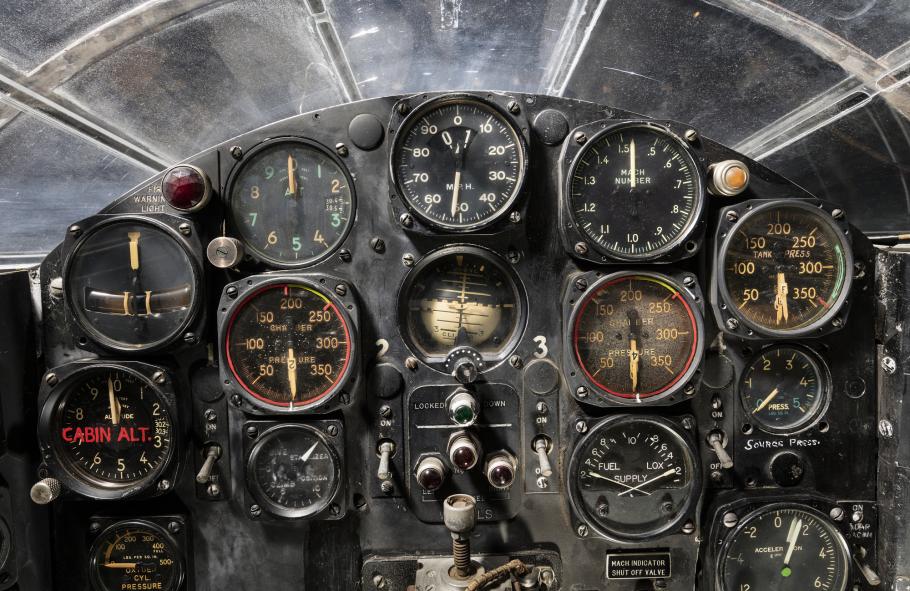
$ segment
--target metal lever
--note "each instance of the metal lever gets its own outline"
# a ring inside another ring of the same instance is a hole
[[[220,458],[222,451],[220,446],[216,444],[210,444],[204,449],[205,460],[200,470],[196,476],[196,482],[200,484],[205,484],[210,481],[212,472],[216,461]]]
[[[539,466],[540,474],[545,477],[550,477],[552,474],[552,467],[548,458],[548,453],[550,446],[550,441],[548,437],[542,435],[537,437],[533,441],[533,448],[537,454]]]
[[[853,558],[863,576],[870,586],[879,586],[881,583],[881,577],[866,563],[865,559],[867,552],[864,547],[859,547],[857,552],[853,553]]]
[[[707,440],[709,444],[715,452],[721,464],[724,469],[731,469],[734,464],[731,457],[724,448],[723,442],[725,438],[723,432],[715,430],[710,432]]]
[[[385,481],[391,479],[390,463],[390,459],[395,450],[395,446],[393,442],[384,439],[379,445],[378,449],[380,456],[379,466],[377,472],[377,478],[381,481]]]

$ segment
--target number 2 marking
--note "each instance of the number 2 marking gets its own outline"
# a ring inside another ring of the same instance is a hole
[[[390,347],[389,342],[385,339],[378,339],[375,343],[379,349],[376,356],[377,359],[381,359],[388,351]]]

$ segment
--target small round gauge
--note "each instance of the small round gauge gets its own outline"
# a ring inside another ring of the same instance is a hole
[[[172,406],[158,388],[144,376],[120,366],[94,366],[74,375],[73,379],[61,385],[61,395],[49,398],[42,419],[42,441],[49,441],[63,469],[84,485],[94,489],[119,491],[152,482],[165,468],[174,453],[174,418],[171,413]],[[91,496],[92,491],[80,491]]]
[[[683,143],[664,128],[642,123],[608,128],[590,140],[575,158],[568,181],[569,206],[575,224],[601,254],[627,260],[654,258],[672,249],[689,236],[700,216],[704,199],[702,178],[698,165]]]
[[[400,311],[406,338],[414,350],[427,360],[440,360],[455,347],[468,346],[474,348],[486,359],[500,359],[506,354],[517,339],[523,324],[523,295],[514,274],[500,258],[494,254],[476,247],[448,247],[435,252],[420,262],[407,279],[402,289]]]
[[[157,591],[175,591],[180,588],[184,575],[184,562],[176,543],[170,535],[157,525],[143,520],[118,522],[103,531],[93,544],[90,555],[90,577],[94,591],[120,591],[132,589],[153,589]]]
[[[721,591],[740,591],[750,589],[773,589],[781,591],[802,591],[816,589],[823,591],[845,591],[849,576],[849,552],[844,538],[830,522],[814,510],[803,506],[782,504],[768,506],[757,510],[743,519],[722,547],[717,564],[717,588]]]
[[[576,360],[588,381],[609,397],[621,401],[647,402],[667,397],[684,385],[697,369],[702,347],[701,317],[690,296],[670,278],[659,274],[622,272],[605,277],[593,285],[572,313],[572,344]]]
[[[250,153],[229,181],[229,197],[234,227],[252,254],[270,264],[285,267],[303,266],[324,258],[338,247],[348,232],[354,215],[354,195],[352,181],[342,164],[320,147],[309,142],[285,138],[264,143]]]
[[[294,424],[274,427],[264,433],[253,447],[248,460],[247,473],[253,495],[265,509],[276,515],[289,518],[297,518],[313,516],[326,508],[337,494],[340,484],[340,462],[337,454],[318,430],[308,425]]]
[[[227,364],[243,393],[274,411],[298,411],[311,409],[328,401],[338,392],[351,372],[353,346],[351,321],[341,305],[318,288],[305,284],[278,280],[259,286],[238,302],[229,315],[229,320],[223,341]]]
[[[65,290],[70,307],[83,330],[102,345],[116,350],[131,351],[156,348],[174,340],[192,320],[196,309],[198,282],[196,265],[173,231],[163,225],[152,221],[129,218],[116,218],[95,227],[78,241],[67,261]]]
[[[823,414],[828,404],[828,373],[821,359],[807,349],[793,345],[779,345],[765,350],[752,360],[743,373],[740,383],[740,395],[744,409],[750,421],[766,432],[777,434],[791,434],[812,426]]]
[[[469,98],[448,97],[430,103],[412,114],[403,122],[392,152],[391,169],[396,187],[409,207],[421,220],[434,227],[447,230],[464,231],[487,226],[507,213],[520,191],[526,171],[526,150],[523,136],[498,108],[486,102]]]
[[[829,214],[809,203],[789,201],[765,203],[744,215],[729,231],[721,249],[718,272],[721,277],[719,286],[722,299],[730,312],[752,329],[770,336],[790,336],[808,333],[830,320],[841,308],[847,297],[852,277],[852,254],[844,233],[833,223]]]
[[[685,518],[700,490],[699,471],[690,441],[669,421],[656,417],[618,415],[603,420],[591,429],[577,444],[571,455],[568,470],[571,502],[576,515],[601,535],[613,539],[644,539],[664,533]]]

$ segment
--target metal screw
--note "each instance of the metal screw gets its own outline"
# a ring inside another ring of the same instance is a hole
[[[728,528],[732,528],[736,526],[739,519],[737,514],[733,512],[728,512],[723,515],[723,522],[724,526]]]
[[[721,472],[714,470],[716,471],[712,471],[710,475],[712,482],[718,483],[722,482],[723,476]]]
[[[336,152],[339,156],[344,157],[348,156],[349,151],[346,145],[342,143],[338,143],[335,147]]]
[[[73,225],[68,228],[68,232],[74,237],[79,237],[77,236],[81,235],[82,231],[81,227],[77,225]]]
[[[839,209],[835,209],[833,210],[832,210],[831,214],[833,218],[839,220],[844,218],[845,214],[843,210]]]
[[[728,329],[734,331],[739,327],[739,323],[737,319],[731,317],[726,320],[725,324]]]
[[[254,425],[251,425],[246,428],[246,436],[252,439],[256,438],[259,434],[258,427]]]
[[[695,524],[691,520],[687,520],[684,524],[682,528],[682,533],[686,535],[691,535],[695,530]]]
[[[154,382],[160,385],[165,383],[166,379],[165,373],[161,371],[157,371],[153,374],[152,378]]]
[[[683,284],[687,287],[692,287],[695,285],[696,281],[694,277],[690,276],[686,276],[683,280]]]
[[[350,262],[352,259],[352,255],[349,249],[341,249],[339,252],[339,258],[344,262]]]
[[[347,293],[347,287],[344,283],[340,283],[335,286],[335,291],[337,295],[341,296],[345,296]]]
[[[730,222],[734,222],[738,220],[738,213],[735,211],[728,211],[725,216],[727,221]]]
[[[510,365],[515,369],[519,369],[523,366],[523,362],[522,358],[518,355],[512,355],[509,360]]]
[[[584,386],[579,386],[576,390],[576,396],[579,398],[586,398],[588,395],[588,389]]]
[[[329,435],[333,437],[337,436],[339,431],[337,425],[332,424],[327,427],[326,431]]]
[[[53,386],[57,384],[58,383],[58,379],[55,373],[48,373],[45,377],[45,381],[48,385]]]
[[[186,332],[183,337],[184,342],[191,345],[197,343],[198,339],[196,334],[191,332]]]
[[[383,481],[380,488],[382,492],[386,494],[390,494],[392,493],[394,488],[392,483],[389,481]]]
[[[97,522],[91,522],[89,526],[89,532],[92,533],[97,533],[101,528],[101,524]]]
[[[514,249],[509,249],[507,253],[507,257],[508,261],[512,264],[517,264],[520,259],[520,252]]]
[[[181,524],[175,521],[172,521],[168,523],[168,531],[169,531],[174,534],[179,533],[181,529]]]
[[[585,133],[581,132],[577,132],[574,136],[574,138],[575,142],[581,145],[582,144],[586,143],[587,139],[588,139]]]
[[[331,514],[336,516],[340,514],[340,506],[337,504],[333,503],[330,507],[330,512]]]
[[[260,516],[262,511],[260,506],[256,504],[254,504],[249,507],[249,512],[251,516],[256,517]]]
[[[381,575],[378,574],[373,577],[372,582],[376,589],[386,589],[386,582],[385,578]]]
[[[832,326],[835,328],[840,328],[842,327],[844,323],[842,318],[838,317],[837,317],[832,320]]]
[[[516,115],[520,113],[521,109],[520,110],[520,105],[515,101],[510,101],[508,105],[508,109],[511,114],[515,114]]]
[[[844,517],[844,511],[841,507],[835,506],[837,507],[833,507],[829,513],[830,518],[835,521],[842,521]]]
[[[230,397],[230,401],[233,406],[237,407],[241,406],[242,400],[240,396],[236,394],[235,394]]]
[[[691,396],[695,394],[695,388],[694,384],[690,383],[684,387],[684,392],[687,396]]]
[[[405,365],[408,370],[415,371],[418,367],[418,360],[414,357],[408,357],[405,361]]]
[[[514,211],[510,214],[509,218],[511,222],[516,223],[520,222],[521,220],[521,215],[518,211]]]
[[[230,154],[234,159],[239,160],[243,157],[243,150],[240,146],[236,146],[236,145],[230,148]]]
[[[170,489],[171,485],[170,481],[166,479],[162,479],[158,484],[158,489],[161,491],[165,491],[169,489]]]
[[[541,476],[537,478],[536,483],[539,489],[547,489],[549,486],[549,480],[547,477]]]
[[[382,405],[379,410],[379,414],[381,418],[387,419],[392,416],[392,408],[388,405]]]
[[[882,419],[878,425],[878,430],[880,435],[884,438],[889,439],[893,437],[894,433],[894,429],[892,423],[886,419]]]
[[[588,288],[588,284],[587,280],[583,278],[578,278],[574,283],[575,288],[579,291],[584,291]]]
[[[586,243],[582,242],[579,242],[574,245],[574,250],[577,254],[581,255],[585,255],[588,251],[588,247]]]
[[[404,101],[402,102],[401,102],[397,105],[397,109],[398,113],[402,115],[406,115],[410,110],[410,106],[408,102]]]
[[[399,218],[399,222],[403,227],[407,228],[411,228],[413,225],[413,219],[411,215],[407,213],[403,213]]]
[[[881,366],[885,373],[890,375],[896,373],[896,363],[895,359],[889,356],[887,356],[882,358],[881,362]]]
[[[214,409],[209,408],[204,411],[204,417],[208,423],[215,423],[217,419],[217,415]]]
[[[226,295],[230,298],[232,299],[236,298],[238,294],[238,290],[236,286],[232,285],[227,287],[226,291]]]
[[[695,143],[698,139],[698,133],[693,129],[689,129],[684,133],[684,137],[687,142],[691,143]]]
[[[582,524],[580,524],[577,528],[577,534],[582,537],[586,537],[588,534],[588,529],[586,525]]]
[[[682,418],[682,423],[683,427],[687,430],[693,430],[695,427],[695,422],[692,417],[686,417]]]
[[[412,267],[415,263],[415,259],[412,253],[407,253],[402,256],[402,263],[407,267]]]
[[[210,497],[215,498],[219,497],[221,493],[221,490],[219,485],[215,483],[210,483],[207,488],[207,493]]]
[[[381,253],[385,251],[385,243],[381,238],[375,237],[370,240],[370,246],[376,253]]]
[[[541,401],[537,403],[536,408],[537,412],[541,414],[547,414],[549,410],[549,409],[546,403],[542,401]]]
[[[182,235],[186,236],[190,236],[192,234],[192,230],[190,224],[186,223],[182,223],[178,226],[178,230]]]
[[[575,428],[576,432],[580,433],[584,433],[586,432],[588,428],[584,420],[578,420],[575,424]]]

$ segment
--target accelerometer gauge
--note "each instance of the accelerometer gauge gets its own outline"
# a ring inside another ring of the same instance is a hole
[[[844,538],[830,522],[814,510],[798,505],[781,504],[768,506],[757,510],[743,519],[724,544],[719,555],[717,569],[717,588],[721,591],[742,591],[748,589],[773,589],[781,591],[802,591],[816,589],[823,591],[845,591],[849,577],[849,552]]]
[[[312,516],[324,510],[335,497],[340,485],[340,461],[336,453],[319,430],[308,425],[299,424],[278,425],[263,433],[250,452],[247,467],[247,476],[253,496],[269,513],[288,518],[299,518]]]
[[[593,284],[575,306],[571,315],[571,345],[579,370],[596,391],[615,401],[642,403],[666,398],[687,384],[697,370],[702,348],[702,319],[691,296],[670,277],[654,273],[619,272],[605,277]]]
[[[354,193],[351,178],[341,163],[320,146],[303,140],[284,138],[263,143],[247,155],[229,181],[229,197],[233,225],[251,253],[265,262],[284,267],[304,266],[321,259],[335,250],[347,234],[354,217]]]
[[[125,351],[134,351],[159,347],[174,340],[191,321],[195,312],[199,285],[197,267],[175,232],[163,224],[151,221],[128,218],[115,219],[101,223],[76,242],[66,264],[64,289],[70,306],[82,329],[96,341],[109,348]]]
[[[419,263],[407,278],[401,292],[400,313],[405,338],[414,350],[427,361],[441,361],[455,347],[470,346],[488,360],[501,359],[514,346],[524,325],[524,295],[512,270],[496,255],[483,249],[474,247],[448,247],[434,252]]]
[[[136,371],[117,365],[88,366],[61,383],[46,401],[39,424],[39,439],[51,448],[56,461],[68,477],[67,485],[81,493],[94,498],[116,497],[128,489],[139,490],[152,484],[171,460],[174,453],[175,420],[172,404],[155,383]]]
[[[104,530],[94,542],[90,555],[90,578],[94,591],[121,591],[133,589],[153,589],[157,591],[176,591],[181,585],[184,575],[184,562],[176,543],[170,535],[157,525],[142,519],[116,523]]]
[[[602,536],[612,539],[632,540],[651,538],[668,531],[686,517],[697,498],[700,489],[699,470],[690,440],[670,421],[657,417],[618,415],[603,420],[593,427],[575,446],[569,463],[567,480],[570,484],[570,498],[575,514]]]
[[[575,158],[568,179],[569,205],[574,224],[601,254],[627,260],[642,260],[656,257],[674,248],[690,236],[700,216],[704,199],[704,192],[700,169],[684,144],[666,129],[652,124],[636,123],[606,129],[591,139]]]
[[[226,363],[241,392],[253,402],[272,411],[303,411],[322,405],[338,393],[352,373],[353,348],[351,319],[341,303],[321,288],[314,285],[278,278],[256,286],[228,311],[228,321],[223,334],[223,344]]]
[[[729,230],[721,248],[717,268],[720,296],[728,312],[751,329],[768,336],[793,336],[809,333],[830,321],[840,310],[848,296],[852,275],[852,254],[845,235],[827,212],[813,204],[794,200],[763,203],[748,211]]]
[[[749,420],[764,431],[776,434],[792,434],[813,425],[825,411],[829,402],[828,372],[822,360],[810,350],[796,345],[779,345],[764,350],[752,360],[743,372],[739,387],[743,408]]]
[[[403,121],[392,150],[391,173],[397,190],[413,213],[430,226],[444,230],[465,231],[481,228],[506,215],[519,193],[526,173],[526,149],[523,136],[501,111],[491,103],[467,97],[445,97],[430,102],[415,111]]]

